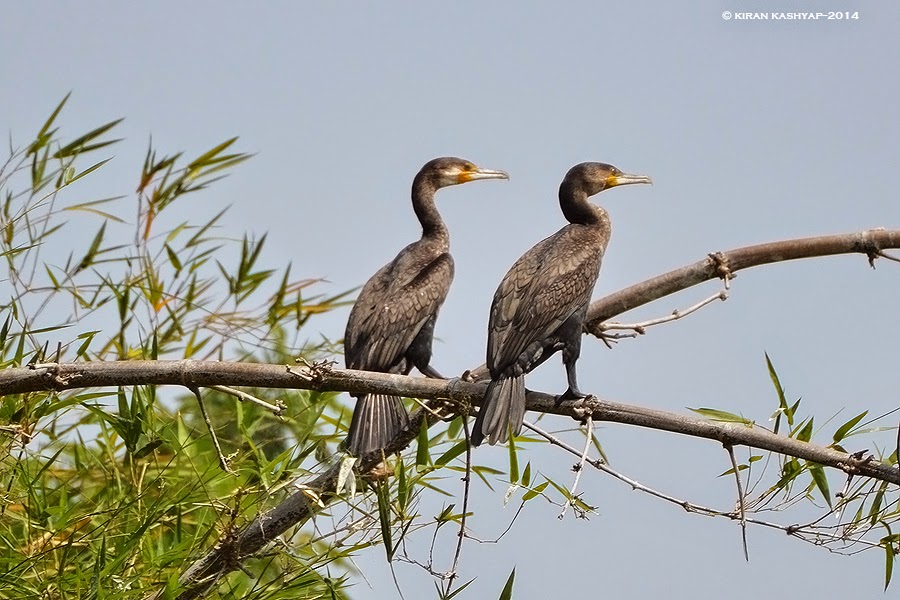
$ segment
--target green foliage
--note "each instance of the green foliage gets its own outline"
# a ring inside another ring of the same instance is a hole
[[[826,471],[820,464],[771,453],[767,455],[751,454],[746,462],[738,465],[737,470],[749,484],[744,502],[747,513],[788,509],[797,505],[799,500],[808,500],[811,504],[823,506],[823,515],[809,517],[807,525],[793,525],[789,533],[817,544],[833,547],[835,552],[856,552],[859,547],[884,547],[887,559],[885,585],[889,583],[894,561],[898,547],[890,532],[890,524],[900,519],[900,509],[895,492],[889,500],[889,487],[886,482],[849,478],[840,492],[833,495]],[[775,391],[777,407],[772,415],[773,431],[777,433],[784,418],[789,428],[787,436],[802,442],[816,442],[817,430],[813,416],[803,416],[800,412],[800,398],[790,404],[786,391],[770,357],[765,355],[766,367]],[[869,412],[863,411],[837,427],[831,437],[831,447],[842,452],[848,452],[839,444],[857,434],[893,431],[895,427],[868,427],[886,414],[864,422]],[[758,426],[742,417],[714,409],[703,409],[697,411],[709,418]],[[765,474],[773,457],[779,465],[775,482],[766,488],[763,484]],[[897,458],[892,449],[886,453],[874,452],[874,458],[896,465]],[[889,535],[879,538],[873,538],[875,526],[885,527]],[[730,468],[719,476],[734,476],[735,470]]]
[[[334,356],[335,346],[327,340],[308,345],[298,336],[311,317],[345,305],[347,294],[321,294],[316,280],[290,278],[290,265],[266,269],[265,238],[236,241],[219,233],[225,210],[200,221],[184,215],[184,195],[203,190],[250,157],[234,150],[236,137],[194,157],[161,154],[150,143],[135,194],[85,200],[84,189],[109,168],[111,146],[122,141],[111,136],[121,120],[114,120],[69,138],[58,124],[68,95],[53,111],[29,145],[12,151],[0,168],[0,255],[8,274],[0,283],[0,367],[9,368],[38,362],[192,358],[292,363],[297,355],[313,360]],[[235,475],[222,472],[193,395],[153,385],[111,389],[13,395],[0,398],[0,572],[4,573],[0,597],[141,597],[168,581],[173,584],[192,559],[284,496],[292,479],[318,468],[321,459],[332,454],[346,427],[337,394],[248,388],[242,391],[288,408],[281,417],[220,391],[204,391],[204,400]],[[225,595],[260,598],[344,598],[348,550],[334,545],[331,538],[299,530],[294,536],[296,551],[257,558],[221,586]],[[122,214],[138,216],[131,224]]]

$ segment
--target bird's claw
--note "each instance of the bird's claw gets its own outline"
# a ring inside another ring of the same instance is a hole
[[[577,388],[573,388],[570,386],[564,393],[557,398],[557,403],[568,400],[579,400],[588,397],[588,395],[583,393]]]

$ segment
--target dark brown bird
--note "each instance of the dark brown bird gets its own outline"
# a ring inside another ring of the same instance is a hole
[[[513,265],[500,284],[493,298],[488,329],[487,364],[491,377],[472,435],[472,443],[477,446],[487,437],[490,444],[505,442],[510,434],[518,436],[524,419],[525,405],[524,376],[561,349],[569,386],[563,398],[583,398],[576,379],[576,362],[579,357],[583,324],[593,289],[599,274],[602,258],[610,238],[611,226],[608,214],[604,209],[589,202],[589,197],[614,186],[651,182],[650,177],[624,174],[615,167],[601,163],[582,163],[570,169],[559,187],[559,201],[563,214],[570,224],[531,248]]]
[[[351,311],[344,338],[345,360],[348,368],[388,373],[408,374],[414,366],[427,377],[442,378],[430,365],[434,327],[438,312],[448,293],[454,274],[453,260],[449,252],[449,233],[435,205],[434,198],[437,189],[482,179],[509,179],[504,171],[482,169],[463,159],[446,157],[435,159],[425,164],[414,179],[412,187],[412,205],[423,230],[421,239],[407,246],[390,262],[373,275],[363,287]],[[358,397],[347,439],[347,448],[355,457],[383,448],[407,425],[408,416],[399,396],[367,394]]]

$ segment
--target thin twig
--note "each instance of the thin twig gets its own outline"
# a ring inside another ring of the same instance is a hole
[[[588,459],[586,463],[630,486],[633,490],[642,492],[678,506],[687,512],[712,517],[723,517],[733,520],[740,520],[740,515],[734,511],[722,511],[683,500],[651,488],[613,469],[601,461]],[[870,541],[861,537],[851,538],[822,531],[817,528],[811,531],[805,530],[802,526],[790,525],[785,525],[753,518],[745,518],[746,523],[779,530],[805,541],[819,545],[829,541],[838,542],[845,542],[849,545],[859,544],[871,548],[881,547],[879,543]],[[577,456],[581,455],[579,451],[551,434],[525,421],[525,426],[553,444]],[[813,536],[812,540],[803,536]]]
[[[223,453],[207,411],[202,399],[200,391],[198,387],[191,385],[187,385],[188,389],[194,394],[198,402],[202,416],[209,432],[216,451],[219,464],[223,471],[233,475],[237,474],[231,470]]]
[[[678,320],[683,318],[718,300],[725,301],[728,297],[728,292],[723,290],[684,310],[676,310],[670,315],[637,323],[606,322],[599,325],[599,330],[604,332],[610,330],[621,330],[625,329],[632,330],[639,334],[644,334],[646,329],[652,326],[666,323]]]
[[[570,505],[574,507],[573,500],[576,496],[577,487],[587,459],[592,439],[593,423],[591,416],[589,414],[585,422],[586,432],[586,437],[585,446],[578,463],[573,466],[575,473],[574,481],[569,496],[563,506],[558,518],[563,519]]]
[[[467,538],[482,544],[496,544],[500,542],[511,529],[520,515],[525,505],[525,502],[521,502],[514,515],[502,533],[497,538],[491,539],[481,539],[469,534],[466,535]]]
[[[618,343],[619,339],[634,338],[638,337],[638,332],[635,331],[630,333],[608,333],[604,331],[599,334],[599,339],[605,344],[608,349],[612,349],[614,343]]]
[[[454,556],[449,575],[447,587],[444,596],[449,598],[454,580],[458,577],[458,566],[464,539],[470,492],[472,460],[472,445],[469,443],[470,439],[470,433],[468,419],[463,416],[462,421],[466,443],[466,470],[463,478],[464,484],[464,493],[462,507],[462,513],[460,521],[460,528]]]
[[[572,446],[546,431],[527,421],[523,422],[524,427],[532,431],[545,438],[550,444],[558,446],[563,449],[576,456],[581,457],[581,452]],[[584,462],[602,471],[604,463],[601,459],[594,459],[586,458]]]
[[[744,499],[744,495],[740,473],[734,453],[733,447],[726,443],[724,446],[729,455],[732,464],[732,468],[735,476],[738,496],[738,503],[742,536],[742,543],[746,561],[749,562],[749,556],[747,540],[747,531],[746,527],[747,523]]]
[[[880,257],[889,260],[897,262],[900,262],[900,258],[890,255],[880,250],[873,253]]]
[[[242,402],[249,402],[257,405],[271,412],[277,416],[282,415],[286,408],[285,404],[279,400],[276,406],[240,390],[222,385],[213,385],[208,388],[236,397]]]
[[[405,600],[394,566],[394,561],[389,561],[390,569],[394,585],[401,600]]]

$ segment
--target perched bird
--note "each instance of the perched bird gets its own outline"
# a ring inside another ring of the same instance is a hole
[[[498,287],[492,302],[488,330],[487,363],[491,379],[470,440],[477,447],[486,437],[490,444],[507,441],[510,431],[514,437],[520,432],[524,418],[525,396],[524,376],[561,349],[569,386],[563,398],[583,398],[576,379],[576,362],[580,353],[582,329],[593,288],[598,277],[602,258],[610,238],[611,222],[605,209],[588,202],[589,197],[614,186],[651,182],[650,177],[625,174],[615,167],[601,163],[580,163],[568,171],[559,188],[559,201],[564,216],[570,223],[526,252],[511,268]]]
[[[432,160],[424,165],[414,179],[412,187],[412,205],[423,231],[421,239],[407,246],[390,262],[373,275],[363,287],[351,311],[344,338],[345,360],[348,368],[388,373],[408,374],[414,366],[427,377],[442,378],[430,365],[434,327],[438,312],[447,295],[454,273],[453,259],[449,253],[449,233],[435,205],[434,198],[437,189],[482,179],[509,179],[505,171],[482,169],[461,158],[446,157]],[[347,439],[347,448],[354,457],[383,448],[407,425],[408,416],[399,396],[366,394],[358,396]]]

